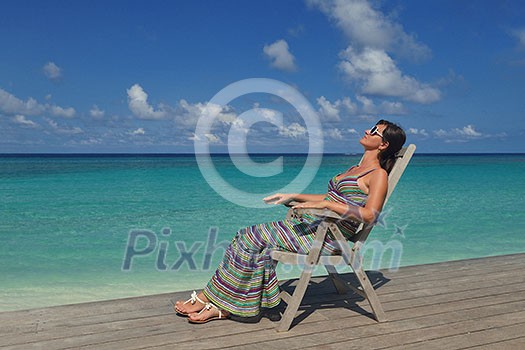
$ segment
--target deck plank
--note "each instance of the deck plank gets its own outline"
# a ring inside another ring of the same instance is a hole
[[[119,330],[127,328],[138,328],[148,326],[153,326],[168,322],[173,323],[173,314],[170,307],[165,305],[162,310],[154,310],[155,312],[151,314],[144,311],[132,311],[125,313],[118,313],[92,316],[90,317],[72,319],[66,323],[62,320],[55,322],[51,322],[40,327],[39,331],[25,336],[25,340],[41,340],[57,338],[68,336],[74,336],[76,331],[79,335],[93,334],[97,332]],[[409,299],[403,303],[399,304],[403,300],[397,299],[384,298],[384,302],[385,306],[388,310],[395,309],[390,302],[397,301],[397,308],[406,308],[402,305],[414,306],[418,304],[438,303],[444,298],[450,302],[453,298],[460,300],[466,298],[472,298],[474,295],[472,290],[465,290],[464,286],[460,284],[456,284],[454,289],[458,288],[457,292],[449,287],[448,294],[437,295],[437,293],[430,297],[425,293],[417,293],[413,296],[420,298],[417,300],[403,296],[404,300]],[[491,288],[485,288],[482,294],[479,290],[475,296],[494,295],[502,292],[506,293],[512,290],[521,290],[525,289],[525,285],[501,286],[498,285],[494,286],[492,281],[483,281]],[[323,309],[329,307],[334,301],[328,293],[323,300],[317,300],[314,308],[318,310],[321,316],[323,314]],[[7,343],[12,339],[16,339],[17,335],[13,334],[9,336],[5,336],[0,339],[0,345]],[[334,306],[339,309],[343,306],[336,303]],[[337,296],[339,300],[343,300],[341,296]],[[401,297],[398,292],[395,296]],[[456,293],[451,297],[450,293]],[[520,276],[521,281],[525,279]],[[348,313],[348,310],[341,311]],[[304,301],[308,302],[308,298]]]
[[[181,346],[200,349],[228,347],[235,348],[295,348],[308,346],[325,348],[416,349],[456,349],[521,348],[525,340],[525,286],[525,254],[508,255],[405,267],[392,271],[370,272],[370,278],[381,284],[377,291],[390,322],[377,323],[370,317],[368,304],[356,295],[341,296],[333,293],[333,287],[325,276],[314,278],[301,307],[300,321],[287,333],[277,333],[273,328],[277,325],[264,318],[257,324],[246,324],[229,321],[213,322],[203,325],[191,325],[173,313],[170,300],[187,299],[188,292],[165,293],[156,295],[0,313],[0,349],[170,349]],[[343,278],[352,279],[352,274],[345,274]]]
[[[493,350],[497,345],[498,349],[507,350],[521,350],[525,349],[525,335],[513,339],[509,339],[501,341],[494,340],[493,342],[487,343],[482,345],[464,348],[462,349],[475,350]]]

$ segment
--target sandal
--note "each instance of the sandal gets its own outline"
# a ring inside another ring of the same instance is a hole
[[[194,305],[197,301],[204,305],[204,307],[207,303],[200,299],[197,295],[196,291],[193,291],[190,298],[183,303],[182,305],[184,305],[191,302],[192,305]],[[176,304],[173,304],[173,308],[178,315],[186,317],[189,316],[190,313],[183,312],[176,309]],[[200,310],[202,311],[204,308]]]
[[[212,309],[212,308],[218,310],[219,314],[208,318],[203,320],[194,320],[190,318],[188,318],[188,322],[196,324],[203,324],[211,321],[218,320],[225,320],[229,318],[229,314],[224,316],[219,308],[213,304],[209,303],[206,303],[204,307],[197,315],[199,315],[205,311],[208,311]]]

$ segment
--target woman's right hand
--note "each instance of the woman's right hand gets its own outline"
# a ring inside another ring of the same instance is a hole
[[[268,204],[274,204],[276,205],[281,204],[285,204],[294,200],[294,196],[296,196],[296,194],[287,194],[278,193],[271,195],[264,198],[262,199]]]

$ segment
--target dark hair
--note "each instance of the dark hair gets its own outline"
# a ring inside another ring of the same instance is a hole
[[[379,159],[381,167],[387,171],[389,174],[394,165],[396,160],[396,156],[397,152],[401,149],[406,140],[406,135],[404,131],[401,127],[394,123],[384,120],[379,120],[375,125],[386,125],[386,128],[382,131],[384,141],[388,142],[388,147],[379,153]]]

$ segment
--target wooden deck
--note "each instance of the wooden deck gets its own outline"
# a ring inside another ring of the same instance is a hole
[[[370,318],[368,303],[355,295],[338,296],[329,282],[323,277],[314,278],[315,284],[310,286],[301,309],[302,314],[288,333],[277,333],[274,329],[275,323],[264,317],[259,323],[247,324],[231,321],[216,321],[203,325],[192,325],[172,312],[170,299],[186,299],[189,293],[175,293],[11,312],[0,313],[0,349],[180,349],[248,348],[259,349],[329,348],[340,349],[366,348],[373,349],[525,349],[525,254],[503,256],[406,267],[396,272],[383,271],[370,274],[371,279],[379,285],[378,292],[389,321],[380,324]]]

